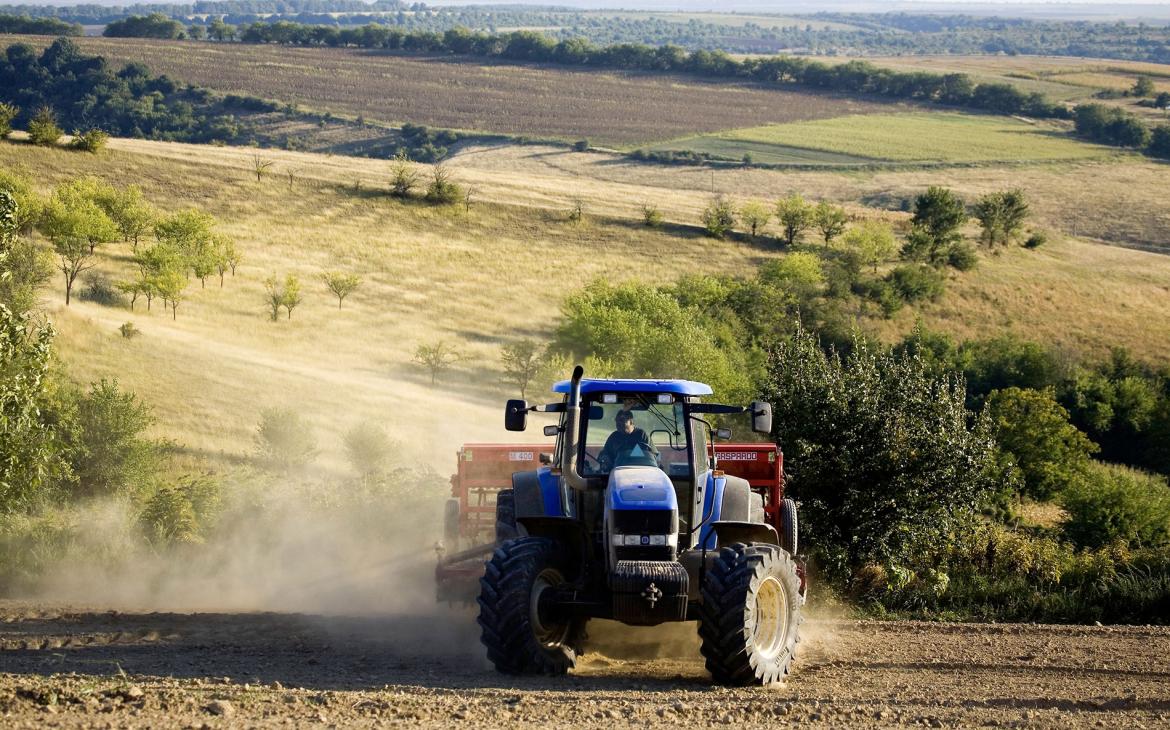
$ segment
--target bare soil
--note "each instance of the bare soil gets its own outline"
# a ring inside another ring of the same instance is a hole
[[[483,660],[470,611],[446,610],[414,616],[334,617],[297,614],[148,613],[63,609],[34,604],[0,603],[0,725],[7,727],[204,727],[541,725],[563,727],[668,724],[672,726],[815,724],[829,726],[896,726],[1157,727],[1170,725],[1170,628],[1002,625],[816,620],[807,621],[796,670],[786,684],[765,688],[732,689],[713,686],[699,661],[691,626],[634,631],[604,623],[592,629],[593,647],[566,678],[518,678],[495,674]]]

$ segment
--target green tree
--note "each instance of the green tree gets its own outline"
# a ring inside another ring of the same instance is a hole
[[[153,289],[165,304],[170,304],[173,320],[177,319],[177,307],[183,299],[183,293],[188,283],[187,278],[181,271],[175,268],[165,268],[152,278],[152,285]]]
[[[798,194],[795,193],[776,202],[776,217],[783,229],[783,239],[786,246],[793,246],[798,242],[803,232],[813,225],[815,209]]]
[[[1059,502],[1068,516],[1061,526],[1065,536],[1078,546],[1095,550],[1119,542],[1133,548],[1161,548],[1170,544],[1170,490],[1166,478],[1123,467],[1093,463],[1086,479],[1079,480],[1061,493]]]
[[[305,465],[314,459],[317,453],[316,442],[311,425],[306,419],[294,410],[286,408],[269,408],[261,412],[261,419],[255,439],[259,455],[269,466],[285,472]]]
[[[281,304],[285,309],[287,313],[287,318],[291,320],[292,311],[303,301],[299,279],[294,274],[287,274],[285,280],[282,293],[282,299]]]
[[[414,362],[427,370],[430,376],[431,385],[435,384],[439,374],[445,371],[455,364],[463,359],[463,355],[453,346],[441,340],[431,344],[421,344],[417,347],[413,357]]]
[[[213,235],[213,245],[215,270],[219,277],[220,287],[223,288],[225,275],[230,269],[234,275],[235,262],[238,262],[239,257],[234,240],[227,236],[218,233]]]
[[[821,234],[826,248],[830,247],[833,240],[844,232],[848,222],[848,215],[841,206],[834,205],[826,201],[821,201],[816,206],[813,213],[813,224]]]
[[[460,201],[462,190],[451,178],[451,172],[443,165],[437,164],[432,167],[432,175],[424,197],[429,202],[439,204],[451,204]]]
[[[213,246],[215,219],[211,215],[193,208],[188,208],[159,220],[154,227],[156,237],[160,243],[169,246],[186,260],[186,267],[191,268],[198,257],[205,254]]]
[[[530,339],[526,339],[504,344],[501,353],[501,360],[506,378],[509,383],[516,385],[519,391],[521,398],[525,398],[527,390],[539,373],[543,366],[546,354],[545,348],[535,341]]]
[[[718,196],[711,201],[702,212],[701,218],[706,234],[713,238],[722,239],[735,226],[735,212],[732,203],[723,196]]]
[[[19,224],[21,218],[19,205],[12,193],[0,188],[0,303],[14,313],[20,314],[28,311],[35,306],[37,290],[51,277],[52,269],[45,256],[34,242],[20,235]]]
[[[136,395],[120,390],[117,380],[102,380],[92,385],[87,393],[78,398],[74,406],[74,423],[66,442],[66,455],[75,475],[77,494],[89,497],[131,493],[144,488],[158,468],[160,457],[158,446],[142,436],[153,422],[149,408],[137,400]]]
[[[661,226],[663,222],[663,215],[660,209],[650,204],[643,204],[641,208],[644,225],[651,228],[657,228]]]
[[[1069,485],[1083,479],[1090,457],[1099,449],[1083,433],[1070,423],[1069,414],[1056,400],[1051,390],[1033,390],[1012,387],[990,393],[985,408],[999,447],[1019,471],[1023,479],[1022,494],[1040,500],[1049,499]]]
[[[67,467],[60,457],[58,435],[49,418],[48,408],[52,395],[50,376],[54,330],[50,324],[12,310],[0,303],[0,515],[26,509],[41,497],[57,476],[67,474]]]
[[[0,139],[7,139],[12,130],[11,122],[19,115],[20,108],[16,106],[5,102],[0,102]]]
[[[922,254],[932,263],[941,261],[949,247],[960,240],[960,229],[967,219],[967,213],[963,201],[950,190],[942,187],[932,186],[924,193],[919,195],[915,200],[912,222],[916,235],[920,236]]]
[[[279,315],[284,303],[284,290],[282,285],[274,275],[267,277],[264,283],[265,291],[265,302],[268,308],[271,321],[278,321]]]
[[[136,185],[131,185],[124,189],[117,191],[106,207],[107,213],[118,227],[124,241],[132,241],[133,251],[137,251],[140,237],[153,227],[158,217],[157,212],[144,198],[141,188]]]
[[[16,227],[17,232],[23,234],[31,232],[41,217],[45,203],[36,192],[31,183],[24,177],[11,170],[5,169],[0,169],[0,190],[11,194],[17,206],[15,215]]]
[[[898,248],[893,231],[889,224],[879,221],[865,221],[844,233],[843,241],[848,248],[856,250],[862,263],[870,265],[875,272],[878,265],[896,256]]]
[[[398,198],[405,199],[410,197],[418,182],[418,175],[414,164],[404,152],[400,152],[395,158],[391,170],[391,195]]]
[[[1149,145],[1147,151],[1150,155],[1165,159],[1170,159],[1170,125],[1163,124],[1155,127],[1151,130],[1151,136]]]
[[[1153,79],[1148,76],[1142,75],[1137,77],[1131,91],[1132,96],[1141,98],[1153,96],[1156,90]]]
[[[64,276],[66,304],[70,305],[72,288],[78,276],[84,271],[93,267],[93,251],[97,243],[116,240],[117,228],[100,207],[91,200],[73,199],[56,193],[43,213],[40,223],[41,232],[49,239],[58,258],[58,267]]]
[[[793,294],[798,301],[805,301],[820,291],[826,280],[823,263],[817,254],[806,252],[792,252],[780,258],[771,260],[762,265],[758,272],[758,279],[767,286],[779,288]]]
[[[764,399],[774,405],[773,439],[784,447],[788,492],[801,503],[801,518],[815,539],[818,562],[831,578],[843,579],[863,564],[905,564],[924,549],[949,539],[952,533],[999,484],[994,444],[985,418],[972,419],[965,407],[962,380],[948,374],[939,375],[918,357],[880,352],[856,337],[848,355],[826,354],[814,334],[798,328],[795,334],[774,343],[770,351]]]
[[[77,130],[74,134],[69,146],[73,149],[89,152],[95,154],[104,149],[109,138],[109,134],[102,130],[97,128],[93,128],[82,132]]]
[[[1014,189],[986,194],[978,200],[973,208],[974,216],[979,220],[982,230],[980,241],[992,249],[996,245],[1006,245],[1018,236],[1028,215],[1029,206],[1022,190]]]
[[[29,141],[38,146],[55,146],[65,132],[57,125],[56,116],[51,107],[42,107],[29,123],[28,128]]]
[[[743,225],[747,226],[751,237],[755,238],[758,234],[767,224],[771,217],[771,210],[766,204],[758,201],[749,201],[741,206],[739,213],[739,217]]]

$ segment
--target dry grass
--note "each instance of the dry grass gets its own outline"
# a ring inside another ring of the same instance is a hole
[[[458,181],[477,189],[471,212],[398,203],[371,189],[385,189],[390,165],[381,161],[264,150],[274,162],[274,175],[259,184],[249,177],[253,150],[112,139],[110,152],[100,157],[0,143],[0,165],[37,173],[45,188],[67,178],[92,173],[120,184],[139,183],[154,203],[170,211],[192,203],[215,214],[245,252],[245,264],[223,290],[192,284],[174,322],[157,308],[150,314],[77,302],[66,311],[55,279],[44,298],[61,335],[62,359],[78,381],[114,376],[155,405],[162,432],[205,452],[247,453],[261,407],[292,404],[315,417],[325,449],[337,451],[340,433],[361,419],[388,424],[414,455],[442,470],[449,467],[449,451],[467,439],[503,440],[498,408],[508,390],[499,384],[499,346],[518,337],[547,337],[564,294],[596,277],[662,282],[684,272],[748,273],[774,252],[733,242],[717,243],[669,223],[693,225],[712,188],[740,198],[775,198],[789,190],[845,202],[856,212],[864,199],[911,194],[932,183],[952,184],[966,195],[1019,183],[1029,191],[1042,221],[1054,221],[1068,205],[1082,205],[1080,215],[1117,226],[1116,200],[1167,209],[1152,183],[1166,168],[1134,160],[1040,168],[828,174],[635,166],[604,156],[533,147],[484,148],[457,156],[451,164]],[[1017,250],[986,260],[974,273],[956,275],[943,302],[890,321],[863,322],[890,339],[910,328],[918,315],[929,325],[965,338],[1011,331],[1095,356],[1121,344],[1152,363],[1170,361],[1170,258],[1070,240],[1033,252]],[[409,360],[416,345],[440,339],[457,343],[470,358],[433,388]],[[291,321],[268,322],[261,296],[264,276],[299,274],[307,296]],[[365,281],[341,311],[315,276],[324,267],[360,272]],[[116,278],[130,269],[127,244],[102,250],[100,269]],[[668,227],[654,232],[637,224],[641,202],[654,202],[666,213]],[[584,200],[587,221],[577,227],[563,222],[571,198]],[[115,329],[129,319],[144,335],[125,341]],[[302,170],[291,191],[281,173],[287,167]]]
[[[135,60],[146,63],[152,71],[221,91],[248,94],[300,104],[316,110],[353,115],[386,122],[406,122],[473,131],[563,139],[587,138],[595,143],[632,145],[707,131],[860,113],[892,107],[809,93],[768,89],[751,85],[647,73],[602,72],[550,67],[508,65],[479,59],[461,60],[449,57],[411,57],[358,49],[308,48],[135,39],[78,38],[83,51],[99,54],[118,65]]]

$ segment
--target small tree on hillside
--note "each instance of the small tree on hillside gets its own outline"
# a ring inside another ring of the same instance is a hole
[[[1016,238],[1022,229],[1030,208],[1023,193],[1019,188],[987,194],[979,199],[973,209],[974,215],[979,221],[982,229],[980,240],[991,249],[996,245],[1006,245]]]
[[[414,164],[404,152],[400,152],[395,158],[391,170],[391,195],[404,199],[409,198],[412,192],[418,183],[418,175]]]
[[[28,129],[29,140],[35,145],[44,146],[55,146],[63,134],[63,130],[57,125],[56,116],[52,109],[46,106],[39,109],[35,117],[29,122]]]
[[[303,301],[299,279],[295,275],[289,274],[286,277],[283,288],[282,300],[281,305],[287,310],[287,318],[291,320],[292,311]]]
[[[271,321],[278,321],[280,312],[284,304],[284,288],[274,275],[266,278],[264,283],[265,293],[265,303],[268,308]]]
[[[924,193],[919,195],[915,200],[912,224],[917,231],[919,245],[914,248],[932,263],[943,259],[947,250],[960,240],[959,230],[968,218],[964,202],[950,190],[942,187],[932,186]]]
[[[224,284],[224,277],[228,270],[233,268],[232,260],[238,259],[238,253],[235,249],[235,243],[233,239],[221,234],[215,234],[213,240],[215,269],[219,277],[221,289]]]
[[[521,398],[525,398],[527,389],[539,373],[543,365],[545,357],[545,350],[538,342],[528,339],[506,344],[502,349],[501,358],[507,381],[518,386]]]
[[[661,226],[663,222],[663,215],[660,209],[651,204],[643,204],[641,207],[643,222],[647,227],[656,228]]]
[[[814,209],[798,194],[793,194],[776,202],[776,216],[783,229],[783,241],[788,246],[792,246],[799,241],[802,234],[814,223]]]
[[[866,221],[846,232],[843,239],[847,246],[857,251],[862,262],[871,265],[875,273],[879,264],[892,258],[898,253],[898,246],[893,232],[888,224],[878,221]]]
[[[450,170],[441,164],[437,164],[432,167],[432,177],[425,194],[425,199],[429,202],[439,204],[451,204],[459,201],[462,194],[461,188],[452,181]]]
[[[123,190],[117,191],[106,207],[107,212],[118,228],[124,241],[132,241],[133,251],[137,252],[140,237],[152,228],[157,218],[157,211],[145,199],[139,186],[131,185]]]
[[[757,201],[749,201],[740,207],[739,216],[742,224],[747,227],[752,238],[755,238],[758,234],[767,224],[771,217],[771,210],[767,204]]]
[[[0,139],[7,139],[12,130],[11,122],[19,115],[20,110],[17,106],[4,102],[0,102]]]
[[[394,455],[395,445],[383,428],[371,423],[359,423],[345,433],[343,440],[347,456],[351,465],[363,477],[376,475],[385,471],[391,463]]]
[[[341,309],[344,298],[353,292],[360,285],[360,278],[356,275],[333,271],[326,271],[321,274],[321,278],[328,288],[338,299],[338,308]]]
[[[267,174],[273,165],[272,161],[261,157],[259,154],[254,154],[252,162],[252,171],[255,175],[257,183],[261,182],[263,176]]]
[[[68,201],[56,195],[46,208],[39,225],[42,232],[51,242],[59,261],[58,267],[64,276],[66,300],[68,306],[71,301],[71,292],[78,275],[94,266],[92,259],[95,245],[99,242],[114,240],[117,234],[115,226],[98,206],[90,201]]]
[[[180,271],[174,268],[167,268],[153,278],[154,289],[165,304],[170,304],[173,320],[177,318],[177,307],[182,300],[182,295],[188,283],[186,276]]]
[[[813,211],[813,224],[821,234],[825,247],[831,246],[833,240],[844,232],[848,222],[848,215],[841,206],[834,205],[826,201],[820,201]]]
[[[436,383],[437,376],[448,369],[453,365],[463,359],[461,354],[456,348],[441,340],[432,344],[420,344],[416,349],[413,361],[428,371],[432,386]]]
[[[1131,90],[1131,94],[1136,97],[1144,98],[1154,95],[1156,90],[1153,80],[1148,76],[1143,75],[1137,77]]]
[[[242,262],[243,257],[236,246],[234,240],[230,239],[225,239],[223,251],[224,259],[230,270],[232,276],[235,276],[237,267]]]
[[[735,212],[732,203],[723,196],[718,196],[712,200],[702,212],[701,219],[706,233],[709,237],[722,239],[735,225]]]

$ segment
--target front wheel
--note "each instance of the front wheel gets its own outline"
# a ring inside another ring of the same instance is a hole
[[[733,544],[722,549],[704,577],[699,629],[706,666],[717,683],[729,685],[769,684],[783,679],[789,672],[794,656],[803,601],[799,592],[800,583],[793,557],[777,546],[764,544]]]
[[[563,675],[575,665],[580,629],[579,622],[559,618],[541,609],[541,595],[567,581],[569,562],[559,544],[547,538],[524,537],[506,542],[496,549],[480,582],[481,590],[478,602],[480,609],[478,621],[488,657],[498,671],[508,674],[532,674]]]

